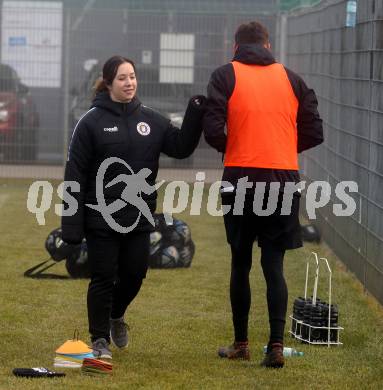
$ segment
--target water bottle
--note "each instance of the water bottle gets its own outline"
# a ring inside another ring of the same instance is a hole
[[[285,357],[298,356],[303,356],[304,354],[305,353],[296,350],[296,349],[289,347],[284,347],[283,350],[283,354]],[[265,345],[263,350],[266,355],[267,349],[267,345],[266,347]]]
[[[355,27],[356,23],[357,3],[357,1],[355,0],[348,0],[346,6],[346,27]]]

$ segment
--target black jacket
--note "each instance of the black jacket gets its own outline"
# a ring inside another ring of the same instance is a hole
[[[118,103],[111,100],[107,92],[98,93],[94,100],[91,108],[79,121],[74,131],[68,152],[68,157],[65,172],[65,182],[74,181],[80,183],[80,192],[68,191],[69,196],[64,194],[64,211],[71,195],[78,201],[78,211],[72,216],[62,216],[62,230],[63,240],[69,243],[78,243],[83,239],[85,229],[110,229],[99,211],[89,207],[85,204],[97,205],[96,178],[98,170],[103,161],[111,157],[116,157],[127,163],[129,168],[120,163],[113,163],[106,171],[102,185],[105,201],[107,205],[121,198],[121,194],[125,187],[125,183],[119,183],[106,188],[106,185],[121,174],[137,173],[143,168],[149,168],[151,172],[145,181],[150,185],[154,185],[157,176],[160,153],[164,153],[171,157],[182,159],[190,156],[197,146],[202,132],[202,118],[205,108],[205,98],[201,95],[198,102],[194,96],[189,102],[181,129],[174,127],[169,120],[153,110],[141,104],[137,97],[129,103]],[[123,208],[112,214],[114,220],[120,225],[126,227],[132,226],[139,216],[139,211],[135,206],[128,204]],[[153,214],[156,207],[157,192],[149,194],[140,193]],[[141,216],[135,230],[148,231],[154,230],[152,226],[145,217]]]
[[[205,138],[208,143],[219,152],[225,153],[226,143],[225,127],[227,118],[228,102],[234,90],[236,80],[233,65],[229,63],[220,67],[213,72],[207,88],[208,99],[207,108],[204,118],[203,125]],[[285,68],[288,77],[299,104],[297,116],[298,153],[313,147],[323,142],[323,132],[322,123],[317,108],[318,103],[314,91],[308,88],[302,79],[289,69]],[[255,182],[259,181],[266,182],[299,182],[299,171],[258,168],[225,167],[223,176],[223,180],[231,182],[234,186],[239,178],[248,176],[250,181]],[[247,64],[253,64],[267,66],[276,62],[269,50],[260,45],[248,44],[239,46],[232,60]]]

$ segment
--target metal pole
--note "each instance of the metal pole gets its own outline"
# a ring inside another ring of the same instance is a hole
[[[223,49],[222,64],[226,63],[228,59],[227,56],[228,50],[228,46],[231,42],[228,37],[228,16],[226,13],[225,17],[225,21],[223,29]]]
[[[286,60],[287,40],[287,25],[288,21],[287,18],[287,14],[281,12],[280,17],[280,27],[279,48],[279,62],[283,64],[286,64]]]
[[[319,274],[319,261],[317,253],[313,252],[311,253],[314,254],[315,259],[317,264],[315,277],[314,284],[313,294],[312,305],[315,306],[316,306],[317,293]]]
[[[309,266],[309,261],[307,261],[306,270],[306,277],[305,281],[304,298],[306,302],[307,296],[307,290],[308,282]]]
[[[70,54],[70,33],[71,27],[70,12],[70,8],[68,8],[65,13],[65,20],[64,43],[64,51],[63,49],[64,58],[62,62],[64,66],[63,73],[63,116],[64,114],[63,123],[63,168],[65,168],[67,157],[68,141],[69,119],[69,99],[70,95],[69,90],[69,76]]]
[[[325,258],[320,258],[320,260],[323,260],[326,264],[328,269],[329,275],[329,298],[328,307],[329,305],[328,314],[328,338],[327,342],[329,348],[330,347],[331,329],[331,314],[332,294],[332,272],[327,259]]]
[[[368,137],[369,141],[368,158],[368,167],[371,167],[372,143],[372,112],[374,97],[373,92],[374,88],[374,41],[376,32],[375,27],[376,11],[375,7],[375,3],[373,3],[373,10],[371,19],[369,23],[370,29],[370,51],[369,55],[370,67],[369,94],[369,102],[368,125]],[[367,265],[369,257],[369,244],[368,235],[372,235],[369,231],[369,220],[370,198],[366,203],[367,211],[365,217],[366,221],[365,226],[365,232],[366,246],[364,258],[363,273],[363,284],[365,294],[368,290],[367,285]],[[367,174],[367,189],[370,190],[370,180],[371,174]],[[369,168],[370,172],[373,168]],[[378,38],[377,34],[375,38]]]

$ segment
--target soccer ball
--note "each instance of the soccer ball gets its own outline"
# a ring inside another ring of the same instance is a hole
[[[177,264],[180,256],[178,251],[176,247],[174,246],[170,246],[163,249],[161,257],[161,266],[164,268],[173,268],[177,267]]]
[[[162,234],[160,232],[156,231],[155,231],[150,234],[150,255],[152,255],[156,252],[157,252],[161,245]]]
[[[61,228],[57,228],[50,233],[47,238],[45,242],[45,247],[51,257],[55,261],[59,261],[63,260],[67,258],[75,252],[79,251],[81,246],[80,244],[76,245],[66,243],[62,239],[62,233]]]
[[[90,265],[88,261],[88,254],[86,240],[84,239],[79,249],[67,257],[65,265],[68,272],[72,278],[90,278]]]
[[[184,237],[173,227],[170,229],[169,230],[167,236],[167,241],[169,245],[173,245],[177,248],[182,248],[184,245]]]
[[[179,257],[178,266],[187,268],[190,267],[195,251],[195,246],[192,240],[185,246],[179,250]]]
[[[188,243],[191,239],[191,233],[190,229],[186,223],[180,220],[174,220],[173,226],[175,230],[183,239],[183,243],[184,245]]]

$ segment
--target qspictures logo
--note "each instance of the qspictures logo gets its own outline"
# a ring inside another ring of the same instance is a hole
[[[95,210],[99,211],[102,216],[109,226],[114,230],[121,233],[127,233],[133,230],[137,226],[142,214],[154,227],[155,223],[152,214],[147,204],[142,198],[142,194],[150,195],[156,191],[162,183],[160,183],[155,186],[149,185],[146,180],[151,173],[151,169],[145,168],[141,169],[138,173],[134,173],[130,166],[122,159],[112,157],[103,161],[99,168],[96,179],[96,191],[97,205],[86,204],[86,206]],[[119,183],[123,183],[125,187],[120,196],[120,198],[107,205],[105,199],[103,186],[105,174],[109,166],[115,163],[119,163],[126,167],[130,174],[120,174],[106,185],[105,188],[108,188]],[[136,207],[139,213],[133,225],[127,227],[121,226],[111,215],[129,205]]]
[[[171,223],[173,214],[183,212],[189,207],[190,215],[200,215],[202,210],[205,189],[208,193],[206,207],[208,215],[220,217],[231,211],[234,215],[242,215],[244,211],[246,194],[252,193],[252,207],[254,214],[261,216],[268,216],[276,212],[281,194],[281,184],[277,182],[271,183],[259,182],[253,183],[248,181],[248,177],[244,177],[238,180],[235,188],[231,183],[223,181],[216,181],[207,187],[205,172],[196,172],[195,183],[188,183],[184,181],[169,181],[164,188],[164,195],[162,209],[165,214],[166,222]],[[103,161],[97,172],[95,193],[98,204],[85,204],[84,206],[97,211],[111,228],[117,232],[127,233],[133,230],[138,224],[141,218],[145,218],[154,226],[153,217],[144,195],[150,195],[164,185],[164,181],[152,185],[148,183],[148,179],[152,172],[147,168],[143,168],[136,173],[124,160],[112,157]],[[350,194],[359,192],[357,182],[349,181],[344,181],[337,184],[333,192],[329,183],[322,181],[315,181],[306,186],[306,182],[302,181],[298,183],[289,182],[284,184],[282,202],[280,208],[280,215],[290,215],[294,194],[305,192],[304,203],[309,219],[316,219],[316,211],[332,202],[332,210],[335,216],[350,216],[354,214],[357,207],[356,202]],[[45,225],[45,213],[51,208],[54,188],[49,181],[35,181],[30,187],[28,192],[27,207],[30,212],[35,214],[38,224]],[[79,205],[73,194],[80,192],[80,183],[73,181],[68,181],[60,184],[57,188],[57,194],[64,201],[66,208],[61,204],[54,204],[55,213],[59,216],[74,216],[78,211]],[[116,219],[115,214],[128,207],[138,209],[137,219],[129,226],[122,226]],[[105,184],[106,173],[112,164],[120,164],[126,173],[120,174]],[[123,187],[119,198],[107,203],[105,191],[118,184]],[[231,205],[225,204],[221,205],[220,198],[231,193],[234,200]]]

